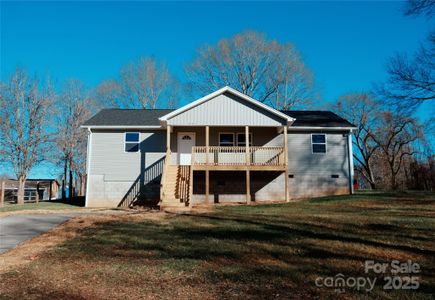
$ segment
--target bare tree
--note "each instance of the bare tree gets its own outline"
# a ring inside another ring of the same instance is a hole
[[[121,94],[129,103],[125,103],[127,107],[136,108],[149,108],[153,109],[160,105],[164,100],[167,103],[174,103],[177,92],[177,82],[170,72],[166,65],[151,58],[140,58],[140,59],[125,66],[121,70],[119,85],[121,89]]]
[[[118,81],[114,80],[105,80],[98,85],[93,92],[93,100],[94,98],[93,104],[95,104],[95,110],[98,110],[104,108],[124,107],[128,107],[128,102],[124,100],[127,99],[121,95],[122,89]]]
[[[404,14],[409,16],[424,15],[430,18],[434,15],[435,7],[435,1],[433,0],[408,0],[405,6]]]
[[[358,127],[354,135],[353,143],[357,149],[354,153],[354,158],[361,167],[361,174],[367,181],[372,189],[376,189],[376,179],[374,175],[373,165],[374,163],[374,156],[379,150],[379,146],[373,138],[374,133],[377,129],[377,118],[379,110],[376,99],[369,93],[350,93],[339,98],[335,106],[335,110],[342,116]]]
[[[18,68],[12,75],[7,82],[1,82],[0,90],[0,158],[12,166],[19,183],[17,198],[17,204],[24,204],[24,190],[25,182],[29,173],[32,168],[44,159],[44,154],[48,152],[48,148],[49,136],[47,128],[47,115],[50,105],[53,101],[54,94],[49,83],[41,84],[36,77],[31,77],[22,69]]]
[[[235,35],[229,39],[222,39],[215,45],[207,45],[200,48],[195,59],[186,67],[186,72],[192,86],[202,93],[208,93],[212,89],[220,88],[227,85],[239,90],[243,93],[255,98],[263,102],[268,102],[279,109],[288,109],[293,106],[309,99],[313,83],[313,75],[304,64],[299,54],[293,45],[289,44],[282,45],[276,41],[270,41],[262,34],[255,32],[249,31]]]
[[[272,80],[274,91],[273,95],[275,99],[269,103],[277,109],[286,110],[290,110],[291,108],[311,105],[312,100],[316,97],[314,86],[314,75],[303,63],[299,54],[292,44],[285,44],[280,49],[278,63],[269,72],[267,80]]]
[[[433,101],[435,97],[435,32],[432,30],[427,39],[420,47],[418,51],[411,57],[405,54],[397,54],[388,61],[387,66],[388,80],[383,84],[381,84],[376,87],[380,95],[383,95],[386,101],[391,104],[395,105],[400,109],[408,112],[416,108],[424,101]],[[424,15],[430,18],[434,15],[435,1],[431,0],[408,0],[404,10],[405,15],[412,16]]]
[[[389,76],[387,82],[379,88],[382,95],[391,102],[400,106],[400,108],[417,106],[424,101],[435,100],[435,35],[433,32],[429,40],[429,45],[421,46],[418,51],[411,60],[404,54],[398,54],[391,58],[387,66],[387,71]]]
[[[379,146],[382,151],[389,168],[390,174],[390,185],[393,190],[397,189],[397,175],[401,170],[405,158],[413,155],[417,152],[413,148],[412,144],[422,136],[420,127],[414,119],[398,114],[394,114],[391,112],[382,112],[382,124],[375,133],[372,134],[372,137]]]
[[[57,103],[57,118],[56,123],[57,135],[56,142],[61,155],[58,160],[62,161],[64,170],[62,192],[62,197],[65,197],[65,186],[67,181],[68,169],[69,171],[69,196],[73,197],[73,179],[74,173],[82,179],[85,173],[85,169],[83,161],[85,160],[86,152],[83,148],[85,148],[87,133],[80,126],[85,120],[89,118],[90,114],[91,101],[82,83],[76,80],[68,80],[64,86]]]

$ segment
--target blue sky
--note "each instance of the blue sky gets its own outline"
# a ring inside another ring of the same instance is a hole
[[[426,36],[430,27],[427,19],[406,17],[402,15],[403,2],[323,2],[131,2],[127,3],[113,2],[1,2],[1,78],[4,79],[18,64],[40,75],[49,74],[59,82],[69,78],[79,78],[92,89],[99,81],[116,77],[121,66],[140,56],[152,56],[165,61],[177,76],[183,79],[183,65],[193,58],[198,47],[206,43],[210,44],[244,30],[256,30],[282,42],[293,42],[302,54],[307,65],[313,70],[324,101],[332,101],[345,92],[369,89],[373,82],[385,79],[385,62],[395,52],[412,53]],[[425,118],[428,114],[427,109],[422,109],[419,115]]]

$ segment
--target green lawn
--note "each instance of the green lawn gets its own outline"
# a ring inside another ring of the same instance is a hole
[[[252,206],[222,206],[211,212],[203,214],[192,213],[183,215],[168,214],[160,220],[148,220],[135,216],[126,216],[107,222],[98,223],[96,228],[87,228],[77,237],[61,245],[29,264],[5,274],[0,282],[0,294],[1,298],[22,299],[27,298],[42,299],[59,298],[78,299],[135,299],[139,298],[182,299],[244,299],[248,298],[269,299],[305,299],[314,298],[347,299],[351,298],[412,299],[433,299],[435,288],[435,193],[367,193],[350,196],[316,198],[309,201],[284,204]],[[422,272],[418,274],[419,289],[415,290],[383,290],[384,275],[364,274],[364,261],[388,262],[395,259],[403,262],[410,260],[419,264]],[[348,276],[377,278],[374,290],[369,292],[348,288],[339,294],[332,288],[316,286],[315,282],[318,277],[334,276],[339,273]]]
[[[51,210],[72,209],[76,209],[80,208],[80,207],[73,205],[63,203],[53,202],[41,202],[37,203],[26,203],[22,205],[20,205],[9,203],[5,203],[5,207],[0,207],[0,213],[2,212],[6,212],[24,210]]]

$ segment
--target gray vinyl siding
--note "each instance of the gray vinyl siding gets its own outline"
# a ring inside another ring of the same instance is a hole
[[[349,168],[347,138],[343,132],[332,132],[326,133],[327,152],[324,154],[316,153],[312,153],[311,136],[311,132],[303,133],[289,133],[288,137],[289,143],[288,147],[289,155],[289,175],[293,175],[293,178],[289,178],[289,184],[290,194],[292,198],[303,198],[315,196],[320,196],[332,194],[344,194],[349,192]],[[340,178],[332,178],[331,175],[338,175]]]
[[[349,185],[349,172],[348,149],[346,132],[323,132],[326,136],[327,152],[324,154],[312,153],[311,134],[320,132],[302,132],[298,133],[288,132],[288,144],[289,174],[294,178],[288,178],[290,199],[297,199],[330,195],[348,194],[350,192]],[[257,201],[280,200],[285,199],[284,190],[285,176],[282,175],[269,182],[260,190],[255,194]],[[273,138],[268,134],[260,138],[265,146],[283,146],[283,134],[275,134]],[[332,178],[331,175],[338,175],[340,178]],[[258,137],[254,136],[253,139],[258,141]]]
[[[240,99],[233,95],[226,93],[227,94],[222,94],[210,100],[188,110],[168,120],[168,125],[183,125],[187,126],[196,125],[225,126],[243,126],[247,125],[252,126],[282,126],[287,121],[245,100]]]
[[[288,135],[289,163],[289,171],[293,173],[298,173],[317,174],[321,173],[330,174],[338,174],[344,176],[348,176],[348,166],[347,137],[342,135],[344,133],[325,133],[326,137],[327,151],[326,153],[312,153],[311,133],[292,133]]]
[[[166,149],[165,138],[165,133],[161,131],[140,132],[140,152],[124,152],[124,137],[125,131],[119,131],[117,132],[92,132],[92,150],[90,175],[105,175],[106,180],[128,181],[135,180],[139,175],[143,167],[147,168],[164,158]],[[138,131],[130,130],[127,132],[136,132]]]
[[[136,130],[116,131],[100,131],[92,131],[90,156],[88,197],[87,202],[87,206],[117,206],[123,198],[127,196],[129,191],[134,185],[139,183],[145,185],[154,181],[161,181],[160,180],[166,148],[165,131],[140,131]],[[140,132],[140,151],[135,153],[127,152],[124,151],[124,138],[125,132]],[[157,188],[153,187],[153,193],[155,193]]]

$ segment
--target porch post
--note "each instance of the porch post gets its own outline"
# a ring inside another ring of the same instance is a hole
[[[171,126],[169,125],[167,125],[167,135],[166,137],[167,141],[166,154],[167,156],[170,152],[171,147],[170,142]]]
[[[206,179],[205,186],[205,200],[206,204],[209,204],[209,127],[208,124],[205,128],[206,133],[205,137],[206,149],[206,171],[205,181]]]
[[[250,162],[250,158],[249,139],[249,126],[245,126],[245,145],[246,163],[246,167],[247,165],[246,172],[246,200],[247,204],[250,204],[251,203],[250,184],[250,168],[249,170]]]
[[[289,181],[288,173],[289,175],[288,164],[288,141],[287,126],[286,124],[283,128],[284,140],[284,151],[285,169],[285,201],[288,202],[289,202],[289,190],[288,183],[289,185],[288,179]]]
[[[189,179],[190,177],[189,192],[189,199],[188,206],[191,207],[192,207],[193,190],[194,179],[193,176],[193,169],[191,165],[190,170],[190,175]]]
[[[245,143],[246,159],[246,163],[249,167],[250,164],[250,160],[249,141],[249,126],[245,126]]]

